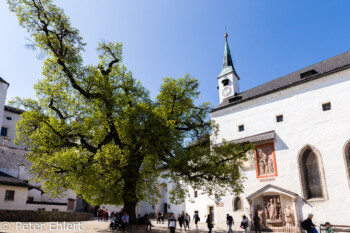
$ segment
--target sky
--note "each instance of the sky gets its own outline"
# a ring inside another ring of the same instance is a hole
[[[244,91],[251,88],[346,51],[350,50],[350,32],[349,28],[350,16],[350,1],[344,0],[333,1],[325,0],[248,0],[140,0],[54,0],[53,2],[62,8],[70,18],[73,26],[79,29],[87,45],[83,55],[85,64],[97,64],[96,43],[103,41],[123,42],[123,62],[150,92],[153,99],[157,95],[163,78],[168,77],[179,78],[188,73],[200,81],[200,102],[209,101],[215,106],[220,102],[217,88],[217,75],[221,72],[223,58],[225,25],[229,36],[228,40],[235,68],[240,78],[240,90]],[[20,27],[15,15],[9,11],[5,0],[0,0],[0,77],[10,83],[6,102],[17,96],[24,98],[35,98],[34,84],[42,77],[41,70],[43,60],[37,58],[38,51],[33,51],[26,48],[28,36],[25,29]]]

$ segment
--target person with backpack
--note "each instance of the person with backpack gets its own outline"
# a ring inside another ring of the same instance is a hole
[[[233,233],[232,226],[234,222],[233,219],[233,217],[228,214],[227,215],[227,219],[226,217],[227,221],[226,222],[229,228],[229,233]]]
[[[261,220],[259,216],[258,217],[258,213],[256,213],[253,219],[255,229],[255,233],[259,233],[257,232],[261,233],[261,228],[260,224]]]
[[[194,216],[193,217],[196,227],[196,230],[198,230],[198,223],[200,220],[198,213],[199,212],[195,212]]]
[[[170,229],[170,233],[175,233],[176,225],[176,218],[175,218],[173,213],[171,213],[171,215],[168,221],[168,228]]]
[[[213,221],[211,214],[208,214],[206,222],[207,224],[207,228],[208,226],[209,232],[207,233],[212,233],[213,224],[214,226],[212,219]]]
[[[151,231],[152,225],[150,218],[148,214],[145,214],[144,216],[144,220],[146,223],[146,231],[149,231],[147,230]]]
[[[189,224],[191,220],[189,215],[190,214],[186,213],[185,218],[185,232],[187,227],[188,230],[190,230],[190,228]]]
[[[305,231],[306,229],[307,233],[312,233],[312,232],[315,227],[315,226],[312,221],[313,215],[311,212],[309,215],[308,213],[308,218],[304,220],[301,224],[301,226]]]
[[[243,230],[244,228],[245,233],[247,233],[248,230],[249,220],[245,215],[244,213],[242,216],[241,226],[240,226]]]
[[[182,213],[178,216],[178,220],[180,228],[180,231],[182,231],[182,226],[184,225],[185,228],[184,222],[185,218],[184,211],[182,211]]]

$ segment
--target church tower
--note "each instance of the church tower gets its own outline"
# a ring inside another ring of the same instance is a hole
[[[239,93],[239,79],[240,79],[236,72],[234,68],[230,51],[229,46],[227,40],[228,35],[229,34],[225,33],[225,46],[223,63],[223,67],[220,73],[217,78],[218,80],[218,85],[220,100],[220,104],[226,98],[233,96]]]

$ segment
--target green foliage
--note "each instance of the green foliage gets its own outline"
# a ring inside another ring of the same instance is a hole
[[[186,197],[186,185],[190,184],[197,189],[215,189],[219,194],[228,191],[237,193],[241,191],[243,178],[239,170],[246,158],[245,154],[253,146],[225,143],[219,147],[210,145],[209,135],[215,127],[208,117],[211,107],[209,103],[197,104],[195,102],[199,95],[197,80],[189,75],[176,79],[167,77],[163,81],[159,94],[155,100],[151,99],[147,90],[137,81],[122,63],[122,43],[100,42],[97,48],[99,60],[98,65],[83,65],[82,53],[85,45],[77,29],[73,28],[64,12],[48,0],[8,0],[10,8],[18,16],[20,24],[27,29],[33,39],[34,46],[47,56],[43,65],[43,77],[34,87],[37,93],[38,100],[17,98],[13,103],[22,106],[26,109],[17,125],[17,143],[22,143],[32,149],[27,158],[33,163],[32,170],[37,174],[36,181],[43,182],[45,188],[55,195],[60,195],[69,188],[93,204],[107,203],[111,204],[132,203],[156,197],[158,193],[157,184],[161,171],[168,170],[164,177],[173,181],[176,188],[171,191],[173,203]]]

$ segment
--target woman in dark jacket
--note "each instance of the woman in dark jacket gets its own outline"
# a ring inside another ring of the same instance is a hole
[[[211,214],[208,214],[206,222],[208,227],[209,231],[208,233],[212,233],[213,224],[212,219],[212,218]]]

